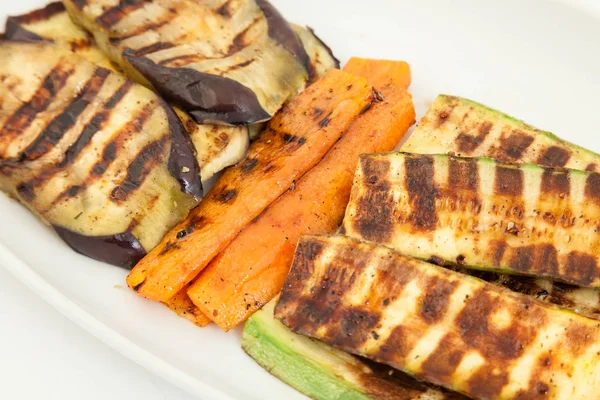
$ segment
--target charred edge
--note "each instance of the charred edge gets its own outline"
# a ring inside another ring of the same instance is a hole
[[[130,269],[146,255],[146,252],[135,236],[130,232],[119,233],[114,235],[100,236],[86,236],[71,231],[66,228],[58,226],[52,226],[58,235],[74,250],[79,253],[94,259],[124,268]]]
[[[18,136],[29,127],[37,115],[47,109],[59,91],[65,86],[68,79],[75,71],[71,69],[64,70],[60,65],[53,68],[43,80],[40,87],[35,92],[30,100],[25,103],[9,117],[0,132],[0,139],[5,137],[12,138]]]
[[[149,45],[136,49],[129,49],[132,55],[136,57],[141,57],[153,53],[163,50],[175,47],[175,44],[167,42],[156,42]]]
[[[171,139],[171,145],[170,154],[168,162],[168,169],[170,173],[178,182],[183,193],[189,194],[198,200],[203,196],[203,188],[201,180],[201,171],[197,159],[194,155],[194,146],[181,121],[171,107],[161,99],[160,103],[166,111],[169,127]]]
[[[557,170],[545,169],[542,175],[541,192],[547,194],[552,194],[557,195],[561,197],[569,196],[570,192],[570,175],[568,171],[564,170]]]
[[[102,110],[96,113],[87,124],[75,142],[67,150],[63,159],[58,166],[59,168],[63,168],[73,163],[78,156],[89,143],[95,134],[102,129],[108,118],[111,109],[115,107],[129,91],[133,84],[131,81],[127,81],[119,88],[105,104]]]
[[[80,10],[81,10],[87,5],[87,1],[89,0],[69,0]]]
[[[598,165],[595,163],[591,163],[586,166],[585,171],[592,172],[597,172],[598,170]]]
[[[315,32],[313,28],[307,26],[307,28],[311,33],[314,37],[327,52],[334,61],[334,68],[339,70],[340,66],[340,61],[334,55],[332,50],[326,43],[322,41],[318,35]]]
[[[116,24],[125,17],[132,12],[144,6],[147,2],[140,0],[120,0],[118,4],[113,7],[106,10],[101,15],[96,18],[96,22],[100,25],[105,28],[109,28]]]
[[[490,122],[484,122],[479,126],[478,131],[476,136],[471,135],[466,133],[460,133],[456,140],[458,148],[458,151],[465,154],[469,154],[476,150],[483,142],[486,138],[490,132],[493,126]],[[449,114],[443,112],[439,114],[439,119],[443,119],[444,121],[448,118]]]
[[[524,180],[523,171],[516,166],[505,166],[499,165],[496,166],[495,185],[495,191],[497,194],[511,196],[515,197],[523,195],[524,185]]]
[[[244,49],[250,44],[246,42],[246,36],[249,31],[262,19],[256,17],[246,28],[237,34],[233,39],[225,55],[227,57],[232,55]]]
[[[146,24],[138,26],[133,30],[124,35],[116,36],[111,36],[108,41],[113,45],[117,45],[121,42],[126,40],[140,35],[144,33],[149,31],[158,29],[164,26],[169,23],[170,19],[166,19],[158,21],[146,23]]]
[[[310,63],[310,59],[303,46],[301,41],[290,25],[272,4],[267,0],[256,0],[257,4],[262,11],[266,18],[268,26],[268,32],[269,36],[281,44],[285,48],[293,54],[306,69],[309,73],[311,70]]]
[[[151,143],[145,146],[135,157],[128,167],[125,179],[111,191],[110,199],[114,202],[125,202],[135,191],[141,187],[145,180],[152,170],[154,166],[158,163],[160,154],[164,147],[166,140],[164,136],[159,140]]]
[[[555,167],[564,167],[567,163],[571,156],[571,153],[565,149],[561,147],[555,146],[550,146],[541,154],[537,161],[538,164],[546,166]]]
[[[109,75],[110,71],[103,68],[98,68],[87,82],[82,90],[72,102],[56,117],[51,121],[36,139],[36,140],[25,149],[22,155],[22,159],[30,161],[37,159],[48,152],[63,138],[67,131],[73,127],[81,114],[94,99]]]
[[[30,24],[41,21],[47,20],[54,16],[58,14],[66,11],[64,5],[59,1],[50,3],[43,8],[32,11],[26,14],[8,18],[13,20],[19,24]]]
[[[197,123],[218,121],[233,125],[245,125],[265,121],[271,117],[262,107],[253,91],[233,79],[208,74],[187,68],[170,68],[159,65],[145,57],[137,57],[130,51],[125,50],[124,56],[132,66],[148,79],[155,89],[161,93],[166,100],[181,107],[187,111]]]
[[[438,220],[435,204],[435,200],[438,195],[438,191],[434,181],[434,159],[430,156],[411,156],[407,155],[405,158],[406,178],[406,186],[409,198],[412,205],[412,211],[409,218],[412,225],[415,229],[422,230],[429,230],[434,229],[437,224]]]

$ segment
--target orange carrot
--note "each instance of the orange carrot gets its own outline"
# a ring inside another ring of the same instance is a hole
[[[197,306],[195,306],[187,294],[186,287],[178,293],[164,304],[180,316],[200,327],[204,327],[211,323],[211,320],[206,315],[201,312]]]
[[[132,270],[127,279],[128,284],[141,295],[153,300],[166,301],[194,279],[206,266],[245,226],[283,193],[300,177],[318,163],[345,131],[358,114],[373,101],[372,88],[367,84],[366,80],[339,70],[332,70],[294,99],[271,120],[267,129],[252,145],[245,161],[227,170],[197,208],[192,211],[186,220],[179,224]]]
[[[356,165],[361,153],[372,153],[392,150],[416,119],[411,97],[406,91],[410,81],[410,70],[408,64],[399,62],[352,59],[345,68],[346,72],[363,74],[374,87],[380,91],[383,99],[357,118],[338,142],[327,154],[322,161],[297,182],[295,187],[270,206],[254,221],[243,230],[219,256],[215,258],[191,286],[187,293],[195,304],[223,330],[229,330],[245,320],[253,313],[273,298],[281,289],[290,267],[297,241],[304,234],[333,233],[341,222],[349,197]]]

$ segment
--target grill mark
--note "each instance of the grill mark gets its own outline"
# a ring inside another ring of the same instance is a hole
[[[219,7],[215,10],[216,13],[227,19],[231,18],[232,16],[231,9],[230,11],[230,6],[231,0],[227,0]]]
[[[247,27],[236,35],[233,40],[224,56],[227,57],[232,55],[242,50],[250,44],[246,42],[246,35],[256,24],[262,20],[260,17],[256,17]]]
[[[163,149],[167,138],[164,136],[157,140],[147,145],[140,151],[129,165],[125,179],[117,186],[112,190],[110,198],[112,202],[119,202],[126,201],[137,189],[141,187],[145,180],[152,170],[155,165],[159,162],[158,156]]]
[[[252,171],[257,165],[259,161],[255,158],[249,158],[251,159],[247,159],[242,163],[241,167],[241,171],[244,173],[248,173]]]
[[[513,270],[529,274],[538,273],[539,275],[556,277],[560,274],[557,250],[553,245],[547,244],[534,245],[518,247],[512,250],[512,256],[509,265]]]
[[[393,233],[393,223],[392,219],[394,212],[394,201],[393,196],[390,192],[390,184],[385,179],[379,180],[378,176],[384,177],[389,172],[390,164],[388,160],[381,160],[371,157],[361,157],[360,161],[367,190],[365,194],[358,199],[355,218],[354,222],[355,228],[365,239],[383,243],[387,242]]]
[[[567,258],[564,274],[568,277],[570,282],[583,286],[586,286],[592,283],[597,276],[598,272],[596,259],[591,255],[575,251],[572,251]]]
[[[517,167],[511,167],[498,165],[496,166],[495,187],[495,191],[497,194],[516,197],[522,195],[524,187],[524,180],[523,171]]]
[[[151,30],[155,30],[160,28],[166,25],[170,22],[170,18],[166,18],[155,22],[150,22],[143,25],[138,26],[133,30],[124,35],[117,36],[113,36],[109,38],[109,42],[113,45],[117,45],[121,42],[126,40],[140,35]]]
[[[456,368],[464,357],[464,352],[460,350],[456,350],[450,334],[442,338],[434,353],[425,360],[421,366],[423,377],[431,381],[438,384],[449,380],[453,374]]]
[[[0,132],[0,139],[7,144],[12,139],[18,136],[28,128],[39,113],[45,111],[54,99],[59,91],[65,86],[68,79],[74,72],[74,68],[65,69],[64,65],[59,64],[53,68],[43,80],[40,86],[33,95],[32,98],[18,108],[9,118]]]
[[[65,11],[64,5],[60,1],[49,3],[49,4],[43,8],[32,11],[26,14],[14,17],[9,17],[11,19],[19,24],[30,24],[41,21],[45,21],[58,14]]]
[[[362,345],[368,339],[372,336],[370,332],[374,329],[379,322],[380,318],[379,314],[359,307],[351,307],[341,311],[332,317],[334,320],[339,321],[339,324],[334,324],[329,326],[329,330],[327,334],[333,338],[331,345],[344,348],[356,348]]]
[[[39,175],[29,180],[18,185],[17,190],[24,199],[31,201],[35,198],[35,188],[40,186],[46,181],[74,162],[82,151],[90,142],[95,133],[101,129],[108,118],[111,109],[115,107],[124,96],[126,95],[133,84],[130,80],[122,85],[104,105],[104,109],[96,113],[86,125],[82,132],[75,142],[68,148],[62,160],[55,166],[41,171]]]
[[[438,194],[438,190],[435,185],[434,178],[434,159],[430,156],[423,156],[418,157],[405,155],[406,182],[406,186],[412,210],[408,220],[415,230],[430,230],[434,229],[438,221],[435,205],[435,199]]]
[[[548,169],[543,172],[542,177],[541,192],[545,194],[552,194],[557,195],[561,197],[569,196],[570,192],[570,174],[566,171],[553,171]]]
[[[158,62],[158,65],[164,66],[168,64],[170,64],[176,61],[183,61],[185,62],[179,63],[178,62],[178,66],[185,65],[195,62],[199,61],[203,58],[196,54],[183,54],[185,55],[181,55],[165,59]]]
[[[142,0],[120,0],[118,4],[104,11],[101,15],[96,18],[97,23],[105,28],[109,28],[116,24],[125,17],[132,12],[144,6],[146,2]]]
[[[87,4],[87,0],[71,0],[74,5],[79,9],[82,10]]]
[[[499,148],[493,148],[491,152],[492,158],[496,158],[502,160],[515,161],[520,160],[526,149],[532,144],[534,140],[533,136],[530,136],[521,131],[514,130],[509,137],[502,137],[500,140],[500,144]]]
[[[117,142],[112,141],[106,145],[103,151],[101,160],[94,165],[91,170],[91,174],[95,176],[99,176],[103,175],[110,165],[116,158]]]
[[[156,42],[149,45],[136,49],[131,49],[132,52],[131,55],[137,57],[141,57],[153,53],[163,50],[175,47],[176,45],[172,43],[166,42]]]
[[[229,66],[224,70],[220,71],[220,75],[223,75],[229,72],[244,68],[250,65],[254,62],[255,62],[255,59],[250,59],[243,62]]]
[[[456,140],[459,152],[466,154],[472,153],[475,150],[480,146],[488,135],[491,130],[493,126],[490,122],[484,122],[479,126],[478,130],[478,134],[474,136],[462,132],[458,135]],[[442,114],[443,112],[438,116],[440,120],[445,121],[449,117],[449,113]],[[438,127],[442,124],[438,122]]]
[[[427,294],[421,299],[420,315],[425,322],[429,324],[434,324],[442,320],[447,310],[450,303],[450,299],[458,287],[458,282],[446,282],[436,278],[430,280],[424,290]]]
[[[234,202],[237,196],[237,190],[233,189],[226,189],[215,195],[215,200],[222,203],[229,203]]]
[[[570,157],[571,157],[571,153],[565,149],[561,147],[555,146],[549,146],[539,157],[536,163],[543,165],[553,167],[564,167],[567,163]]]
[[[592,172],[597,172],[598,167],[597,164],[592,162],[586,167],[585,171]]]
[[[98,68],[87,82],[82,90],[70,104],[57,116],[50,122],[33,143],[31,143],[23,153],[22,158],[31,161],[40,157],[48,152],[63,138],[67,131],[73,127],[81,114],[95,97],[106,80],[110,72],[106,69],[102,68]]]
[[[448,186],[452,188],[457,188],[468,191],[477,191],[479,184],[478,164],[475,162],[464,160],[459,160],[453,157],[449,157],[449,165]]]
[[[586,179],[585,192],[585,197],[590,200],[594,201],[596,204],[600,204],[600,174],[594,173],[590,173]]]

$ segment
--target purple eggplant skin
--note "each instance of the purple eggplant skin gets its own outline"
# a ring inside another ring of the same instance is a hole
[[[53,2],[42,8],[17,17],[8,17],[5,26],[4,39],[7,40],[30,41],[45,41],[49,42],[49,40],[43,38],[37,34],[26,29],[21,25],[28,24],[47,19],[53,15],[64,11],[64,5],[60,2]]]
[[[148,58],[143,56],[136,56],[132,51],[125,51],[124,56],[127,61],[150,82],[155,89],[168,101],[185,109],[197,123],[223,123],[231,125],[245,125],[267,121],[272,118],[261,106],[254,92],[245,86],[232,79],[210,74],[203,73],[189,68],[171,68],[158,65]]]
[[[306,27],[319,42],[323,48],[327,51],[331,58],[334,60],[336,69],[340,69],[340,65],[341,65],[339,60],[334,54],[330,46],[325,43],[316,33],[314,29],[310,27]]]
[[[146,255],[146,252],[135,236],[129,232],[125,232],[115,235],[91,237],[79,234],[60,226],[53,226],[54,230],[63,241],[76,252],[96,260],[130,270]]]
[[[311,68],[311,64],[310,59],[301,41],[288,22],[268,0],[256,0],[257,4],[267,19],[268,29],[268,34],[270,37],[278,42],[295,56],[302,65],[310,72]]]

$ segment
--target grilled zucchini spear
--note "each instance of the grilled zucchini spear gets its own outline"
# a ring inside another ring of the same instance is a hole
[[[597,322],[468,276],[401,255],[388,248],[339,236],[329,237],[304,237],[299,244],[291,271],[282,293],[275,315],[294,332],[316,338],[343,350],[382,362],[421,378],[475,398],[488,399],[567,399],[575,400],[597,398],[600,388],[600,329]]]
[[[600,155],[567,142],[550,133],[535,128],[505,114],[470,100],[453,96],[439,95],[401,150],[408,152],[428,154],[448,153],[461,156],[474,157],[485,157],[489,156],[502,161],[532,163],[550,166],[597,171],[600,164]],[[569,285],[544,279],[476,271],[459,268],[461,272],[473,274],[481,278],[518,292],[525,293],[554,304],[571,309],[581,314],[595,318],[600,317],[600,290]]]
[[[44,43],[0,41],[0,131],[0,188],[18,199],[47,223],[75,250],[91,257],[121,266],[131,266],[156,245],[167,231],[196,205],[202,193],[199,171],[188,136],[172,109],[150,90],[106,69],[95,65],[58,46]]]
[[[137,81],[151,84],[166,99],[187,111],[196,122],[242,125],[266,121],[290,98],[301,91],[309,78],[310,60],[300,40],[292,28],[267,0],[212,0],[199,2],[195,0],[132,0],[115,2],[111,0],[63,0],[73,20],[92,33],[101,49]]]
[[[297,390],[312,398],[322,400],[361,400],[376,399],[399,400],[458,400],[466,398],[458,394],[445,392],[416,380],[404,373],[381,364],[374,363],[335,349],[319,341],[293,333],[273,316],[276,298],[251,317],[245,325],[242,337],[242,348],[263,367],[272,374]]]
[[[458,265],[470,268],[544,277],[590,287],[600,287],[600,268],[598,264],[600,245],[600,175],[596,173],[536,166],[531,164],[507,164],[484,158],[470,159],[439,155],[420,155],[405,153],[389,153],[382,155],[363,156],[360,161],[344,223],[345,232],[350,236],[375,241],[417,258],[449,260]]]

